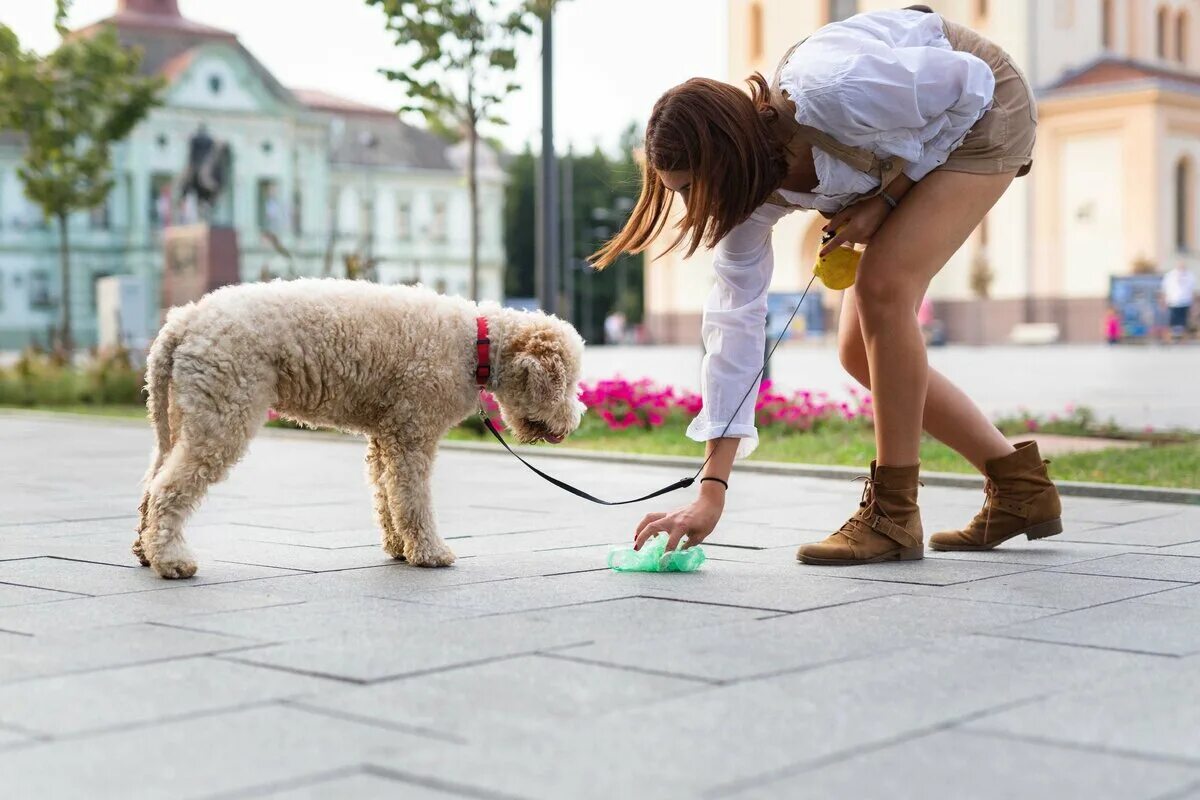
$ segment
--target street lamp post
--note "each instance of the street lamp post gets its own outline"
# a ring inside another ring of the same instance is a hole
[[[556,263],[560,256],[559,238],[560,230],[558,198],[558,187],[553,128],[553,3],[545,3],[541,13],[542,33],[542,127],[540,228],[541,236],[537,257],[538,294],[541,308],[548,313],[555,313],[557,309],[558,291],[558,272]]]

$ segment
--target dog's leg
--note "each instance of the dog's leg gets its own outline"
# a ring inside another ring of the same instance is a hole
[[[430,488],[430,479],[437,445],[436,441],[416,444],[394,440],[384,443],[385,478],[388,482],[387,492],[393,524],[403,543],[403,554],[407,561],[415,566],[430,567],[448,566],[454,562],[456,556],[437,534]]]
[[[404,541],[393,522],[388,493],[384,449],[375,437],[369,437],[366,458],[368,479],[373,491],[375,509],[377,522],[383,535],[383,546],[386,553],[399,560],[404,560]]]
[[[159,412],[167,415],[168,424],[165,428],[155,428],[158,436],[151,460],[151,464],[143,480],[143,493],[139,508],[139,521],[136,537],[130,549],[143,567],[151,566],[146,554],[143,538],[151,525],[150,510],[150,486],[171,451],[178,436],[181,420],[181,414],[177,404],[174,400],[174,391],[168,390],[163,400],[169,406]]]
[[[230,468],[243,455],[249,440],[247,426],[230,421],[220,426],[183,433],[151,484],[149,502],[150,529],[141,536],[145,556],[158,574],[165,578],[188,578],[196,572],[195,560],[185,542],[182,531],[184,523],[211,485],[223,479]]]

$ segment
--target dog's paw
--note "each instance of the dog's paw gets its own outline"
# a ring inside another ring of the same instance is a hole
[[[141,566],[146,567],[150,566],[150,562],[145,553],[141,538],[139,535],[132,544],[131,550],[132,552],[138,560]]]
[[[162,578],[169,579],[190,578],[196,573],[197,567],[194,558],[185,545],[181,544],[172,544],[155,554],[151,561],[151,565]]]
[[[439,543],[432,546],[425,546],[409,548],[405,555],[408,562],[414,566],[423,567],[444,567],[449,566],[455,562],[457,556],[444,544]]]
[[[386,537],[383,545],[383,549],[386,554],[392,558],[401,561],[406,561],[406,555],[403,541],[398,538]]]

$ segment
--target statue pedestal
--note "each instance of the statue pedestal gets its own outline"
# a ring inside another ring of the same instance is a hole
[[[167,227],[164,231],[164,267],[162,277],[162,310],[197,300],[206,294],[222,286],[240,282],[239,253],[236,230],[229,227],[218,227],[204,224]]]

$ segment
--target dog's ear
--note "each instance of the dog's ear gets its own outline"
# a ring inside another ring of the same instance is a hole
[[[513,343],[514,350],[511,364],[515,374],[525,387],[528,392],[538,394],[559,394],[566,388],[567,374],[564,349],[558,339],[546,331],[534,331],[527,335],[516,337]]]

